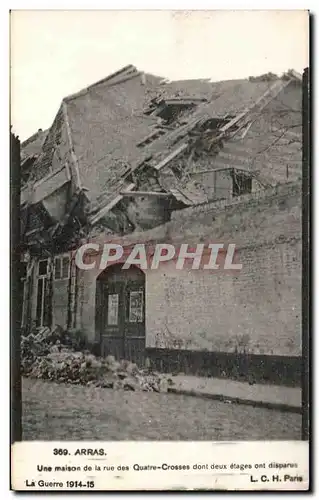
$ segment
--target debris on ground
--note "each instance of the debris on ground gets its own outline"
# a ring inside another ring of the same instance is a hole
[[[82,385],[89,385],[97,387],[110,388],[118,390],[167,392],[169,386],[173,385],[171,378],[167,375],[153,372],[149,367],[141,368],[134,363],[125,360],[117,361],[110,355],[105,358],[95,356],[89,350],[81,349],[81,339],[71,332],[64,331],[61,327],[56,327],[52,330],[46,327],[42,327],[34,330],[29,334],[21,337],[21,371],[22,376],[53,381],[63,383]]]

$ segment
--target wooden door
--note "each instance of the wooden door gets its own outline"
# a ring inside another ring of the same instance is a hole
[[[117,359],[126,359],[139,364],[142,364],[144,360],[145,342],[145,276],[143,272],[137,268],[133,267],[127,270],[123,270],[122,265],[116,266],[116,265],[109,268],[100,275],[97,281],[96,324],[101,344],[101,352],[103,356],[112,355]]]

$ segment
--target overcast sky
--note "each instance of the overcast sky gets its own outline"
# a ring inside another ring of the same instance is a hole
[[[193,11],[189,12],[153,11],[13,11],[11,18],[11,43],[12,123],[15,132],[24,140],[40,128],[45,129],[51,125],[63,97],[76,92],[128,64],[135,64],[139,69],[172,79],[191,78],[209,78],[216,80],[242,78],[271,71],[279,74],[288,69],[293,68],[301,72],[308,62],[308,16],[306,11]]]

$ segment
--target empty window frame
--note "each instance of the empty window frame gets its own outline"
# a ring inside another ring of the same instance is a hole
[[[41,259],[38,263],[38,276],[46,276],[48,273],[48,260],[46,259],[42,260]]]
[[[69,255],[65,255],[56,257],[55,258],[54,275],[54,279],[57,280],[65,280],[69,279],[70,275],[70,259]]]

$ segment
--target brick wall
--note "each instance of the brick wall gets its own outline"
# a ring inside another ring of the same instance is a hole
[[[237,275],[220,271],[215,274],[202,270],[189,270],[177,271],[172,261],[157,271],[146,270],[146,347],[235,352],[247,352],[255,354],[301,356],[301,197],[300,186],[293,184],[262,192],[237,200],[235,204],[217,207],[213,204],[185,210],[173,221],[153,230],[123,238],[122,244],[146,241],[160,241],[195,244],[200,242],[200,238],[208,242],[235,243],[238,250],[238,260],[244,266]],[[96,278],[100,271],[81,271],[78,295],[78,325],[92,342],[95,337],[95,298]]]
[[[301,355],[301,242],[286,242],[274,244],[262,245],[258,248],[248,247],[239,251],[239,262],[244,266],[240,272],[232,275],[221,271],[213,274],[205,270],[177,271],[172,264],[157,273],[148,272],[146,313],[147,347],[152,347],[231,352],[247,352],[255,354],[284,355]]]

